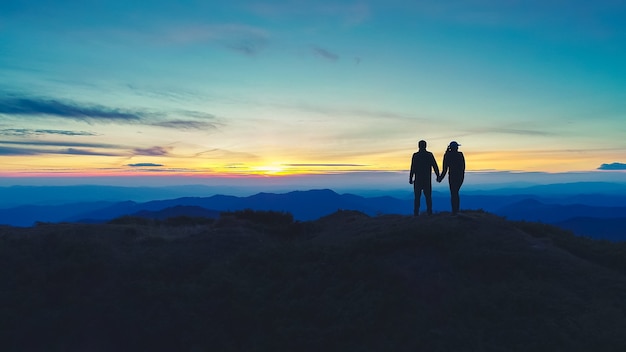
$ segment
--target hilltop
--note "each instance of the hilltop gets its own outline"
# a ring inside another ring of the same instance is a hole
[[[163,220],[123,217],[106,224],[42,224],[29,228],[0,227],[0,300],[4,305],[0,321],[0,346],[3,351],[45,350],[50,351],[172,351],[385,351],[590,351],[622,351],[626,349],[626,245],[582,238],[553,226],[526,222],[513,222],[482,211],[467,212],[455,218],[446,213],[417,218],[401,215],[370,216],[356,211],[339,211],[314,221],[297,222],[290,213],[248,210],[222,213],[218,219],[180,217]]]

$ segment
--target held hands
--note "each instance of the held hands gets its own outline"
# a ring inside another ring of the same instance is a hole
[[[443,179],[443,177],[439,176],[437,176],[436,181],[439,183],[441,183]]]

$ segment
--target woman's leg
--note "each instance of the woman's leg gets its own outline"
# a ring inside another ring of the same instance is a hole
[[[452,214],[454,215],[458,213],[460,208],[460,197],[459,193],[461,185],[461,183],[450,182],[450,186],[451,202]]]

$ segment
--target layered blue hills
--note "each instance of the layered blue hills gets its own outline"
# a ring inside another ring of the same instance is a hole
[[[260,193],[243,197],[224,195],[214,195],[206,197],[183,197],[142,202],[134,201],[103,201],[42,205],[22,205],[0,209],[0,224],[27,227],[43,222],[84,222],[93,223],[106,222],[122,216],[136,216],[154,219],[162,219],[184,215],[189,216],[217,218],[221,212],[247,209],[290,212],[297,221],[315,220],[339,210],[356,210],[372,216],[384,214],[395,214],[408,215],[413,213],[413,201],[411,192],[404,198],[386,196],[366,197],[349,193],[341,194],[329,189],[319,190],[295,191],[283,193]],[[512,220],[534,221],[557,225],[584,236],[614,240],[626,240],[626,195],[556,195],[552,196],[527,194],[478,194],[469,192],[462,195],[462,209],[481,209]],[[434,212],[447,212],[449,208],[449,196],[445,193],[433,192]],[[586,204],[579,202],[588,200]]]
[[[161,200],[142,203],[124,202],[113,204],[103,208],[87,212],[76,214],[63,220],[72,222],[100,220],[105,221],[124,215],[135,215],[144,211],[158,211],[179,206],[194,206],[216,211],[231,211],[247,209],[281,211],[291,213],[295,219],[304,221],[317,219],[341,209],[358,210],[368,214],[375,215],[379,213],[405,213],[408,201],[389,197],[374,197],[368,198],[350,194],[339,194],[331,190],[294,191],[282,194],[262,193],[246,197],[241,197],[218,195],[207,197],[186,197],[168,200]]]

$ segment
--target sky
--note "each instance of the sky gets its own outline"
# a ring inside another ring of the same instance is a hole
[[[429,1],[411,0],[332,1],[322,0],[263,1],[251,0],[209,1],[45,0],[3,0],[0,6],[0,176],[14,184],[30,178],[70,177],[75,179],[121,177],[190,180],[218,178],[240,182],[247,177],[272,177],[302,175],[343,175],[352,181],[378,174],[400,173],[407,179],[411,156],[422,138],[440,162],[449,141],[459,141],[470,173],[501,175],[574,174],[623,179],[626,160],[626,4],[620,0],[449,0]]]

